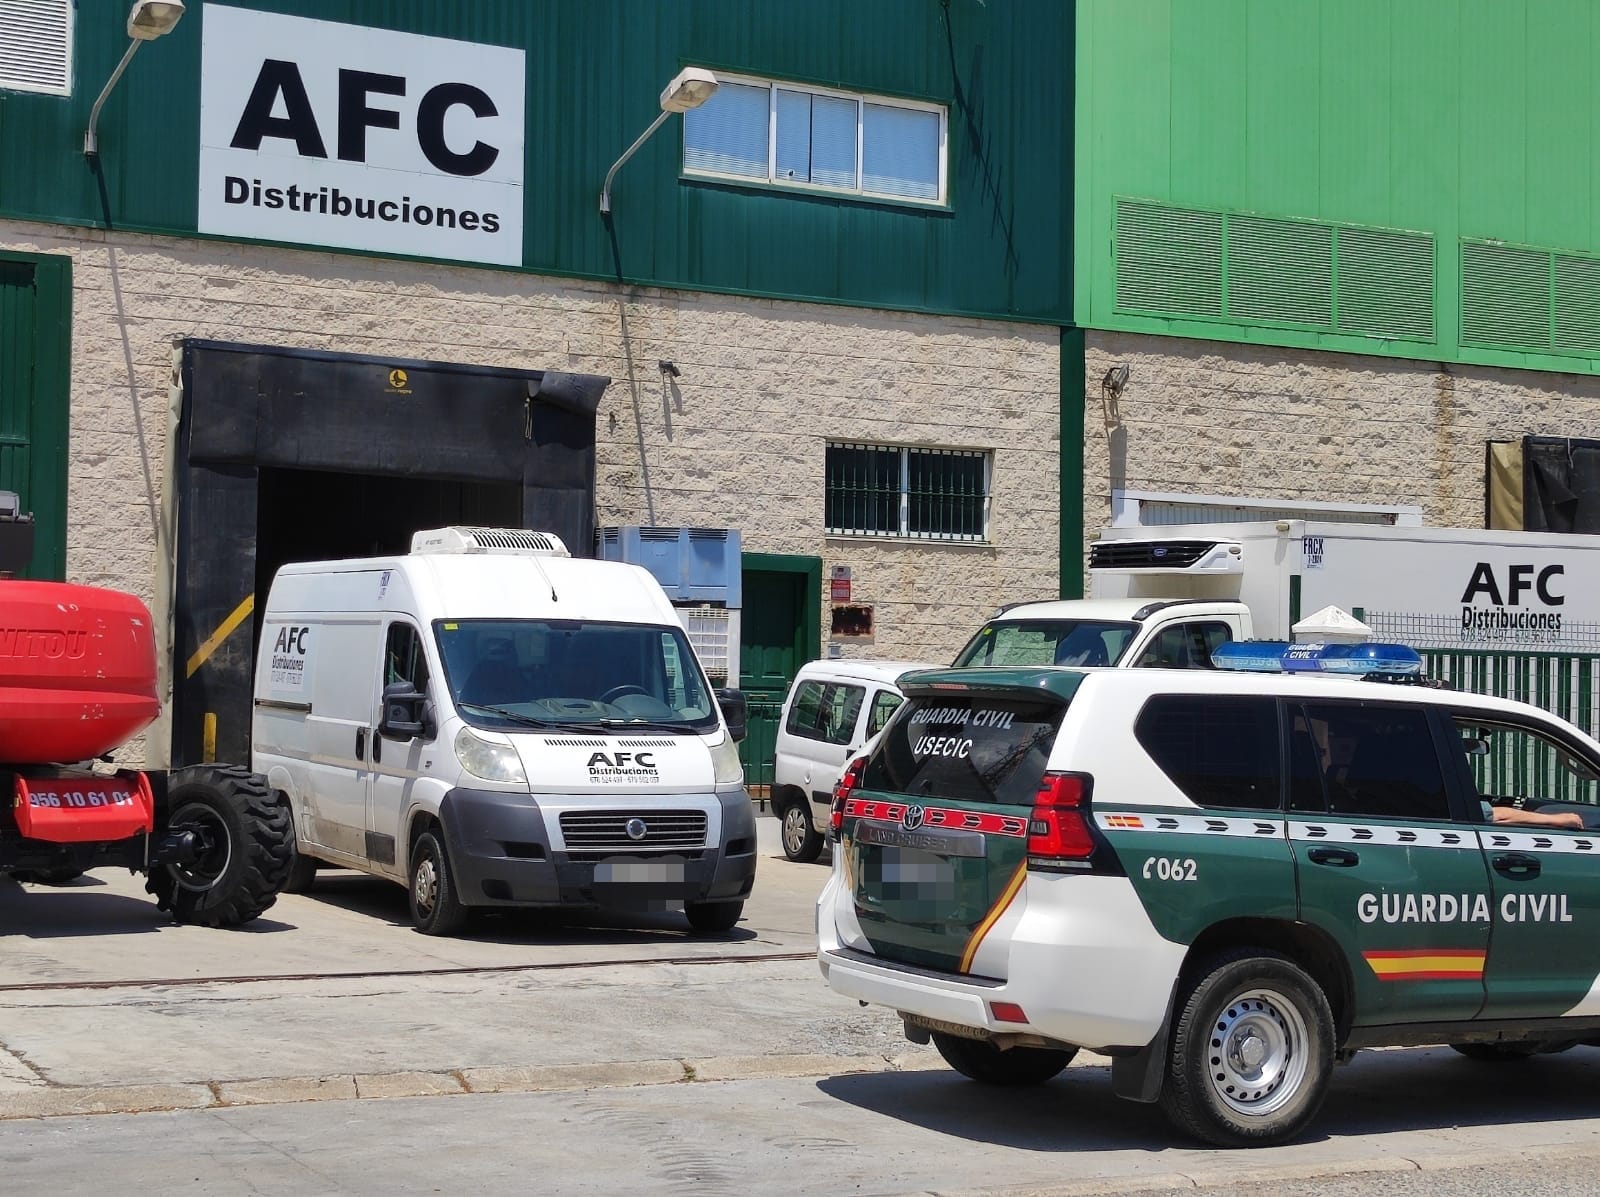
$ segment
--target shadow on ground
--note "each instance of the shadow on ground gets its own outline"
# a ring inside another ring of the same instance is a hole
[[[676,941],[743,942],[756,940],[759,933],[741,924],[725,933],[699,934],[691,931],[681,910],[625,914],[597,911],[572,911],[507,909],[479,911],[458,938],[480,942],[547,946],[642,945]],[[323,871],[304,898],[403,927],[411,927],[407,890],[396,884],[357,873]]]
[[[1446,1047],[1360,1052],[1351,1063],[1336,1070],[1327,1102],[1301,1143],[1478,1126],[1515,1126],[1593,1118],[1600,1114],[1600,1050],[1584,1047],[1522,1061],[1489,1064],[1467,1060]],[[829,1077],[817,1083],[822,1093],[866,1111],[950,1138],[1044,1153],[1202,1148],[1170,1127],[1158,1107],[1123,1101],[1112,1094],[1108,1067],[1078,1067],[1037,1088],[1001,1089],[968,1081],[953,1072],[874,1073]]]

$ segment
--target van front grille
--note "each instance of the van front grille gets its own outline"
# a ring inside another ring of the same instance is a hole
[[[562,836],[569,851],[628,851],[703,848],[706,842],[708,821],[704,811],[625,810],[621,811],[568,811],[559,816]],[[636,838],[628,834],[629,824],[635,820],[643,824],[643,833]]]

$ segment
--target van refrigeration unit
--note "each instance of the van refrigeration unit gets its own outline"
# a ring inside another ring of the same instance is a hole
[[[738,687],[740,674],[741,538],[738,528],[612,526],[598,529],[599,557],[638,565],[649,571],[663,587],[684,624],[692,646],[714,685]]]

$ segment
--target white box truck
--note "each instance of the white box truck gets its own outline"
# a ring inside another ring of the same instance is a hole
[[[1330,606],[1344,609],[1371,628],[1372,639],[1407,644],[1423,654],[1428,673],[1452,686],[1532,702],[1576,723],[1592,734],[1600,730],[1595,698],[1600,684],[1600,536],[1284,520],[1109,529],[1091,547],[1092,602],[1167,603],[1152,614],[1169,621],[1203,609],[1224,613],[1235,603],[1247,638],[1290,640],[1301,620]]]
[[[290,888],[304,887],[318,863],[358,869],[409,886],[412,920],[426,934],[451,934],[475,907],[590,906],[637,912],[681,907],[694,931],[717,932],[732,928],[752,887],[756,863],[755,823],[734,741],[743,735],[743,697],[712,688],[667,597],[647,570],[625,563],[572,559],[555,536],[521,530],[452,528],[416,533],[409,556],[286,565],[274,578],[264,613],[256,672],[252,742],[254,767],[290,800],[299,861]]]

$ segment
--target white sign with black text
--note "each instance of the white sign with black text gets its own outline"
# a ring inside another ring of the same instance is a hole
[[[203,12],[198,228],[202,233],[507,265],[521,265],[524,152],[525,53],[521,50],[207,4]]]

